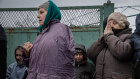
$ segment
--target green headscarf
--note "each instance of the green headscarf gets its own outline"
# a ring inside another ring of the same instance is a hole
[[[52,20],[57,19],[61,20],[61,14],[59,9],[51,0],[47,1],[49,2],[49,5],[46,17],[45,18],[44,25],[40,25],[38,28],[38,32],[39,30],[41,32],[43,28],[45,28],[47,26],[48,22]]]

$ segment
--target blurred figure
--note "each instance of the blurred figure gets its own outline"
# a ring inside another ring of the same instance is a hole
[[[81,44],[76,44],[75,46],[75,50],[76,52],[74,56],[75,60],[75,79],[93,79],[93,76],[95,71],[95,67],[92,65],[94,64],[92,64],[88,62],[87,63],[87,58],[85,46]]]
[[[135,61],[135,73],[136,79],[140,79],[140,15],[139,13],[136,17],[136,28],[134,32],[131,37],[131,44],[133,47],[135,52],[135,56],[134,59],[135,57],[134,63]]]
[[[27,77],[27,79],[73,79],[74,77],[74,50],[75,52],[74,46],[74,42],[71,30],[70,29],[68,26],[61,23],[60,22],[61,18],[61,14],[59,8],[50,0],[39,6],[38,11],[38,18],[40,26],[39,25],[38,30],[39,32],[37,37],[33,44],[29,43],[31,42],[27,42],[24,44],[24,48],[27,50],[26,57],[29,57],[29,69]]]
[[[87,54],[90,59],[95,62],[96,62],[96,74],[95,79],[134,79],[134,73],[132,60],[133,56],[133,52],[132,48],[130,44],[130,40],[131,32],[132,29],[129,28],[129,21],[128,23],[126,16],[124,14],[117,12],[113,12],[115,13],[110,14],[108,18],[107,25],[105,28],[104,34],[100,37],[99,37],[97,41],[94,42],[90,48],[88,48]]]
[[[106,17],[105,19],[104,17],[103,24],[103,32],[105,30],[107,23],[108,17]]]
[[[25,79],[26,77],[26,76],[27,72],[26,74],[27,67],[24,65],[22,55],[24,51],[25,51],[23,47],[19,46],[15,49],[15,56],[16,62],[15,62],[8,66],[6,75],[6,79]]]
[[[3,27],[2,27],[0,23],[0,79],[5,79],[6,78],[6,74],[7,62],[7,39],[6,34]]]

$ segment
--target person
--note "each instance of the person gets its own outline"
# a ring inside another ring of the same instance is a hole
[[[6,74],[7,62],[6,57],[7,59],[7,39],[6,34],[3,27],[2,27],[0,23],[0,79],[5,79],[6,78]]]
[[[127,21],[127,17],[123,14],[118,12],[114,12],[110,14],[108,18],[107,25],[105,28],[104,34],[98,38],[98,40],[93,43],[88,49],[87,54],[90,59],[96,63],[96,72],[95,79],[134,79],[134,73],[132,61],[133,57],[133,53],[134,55],[132,48],[130,44],[131,28],[129,28],[129,22]]]
[[[75,60],[75,79],[93,79],[93,76],[95,71],[94,67],[95,68],[93,64],[89,63],[87,60],[86,50],[84,45],[82,44],[76,44],[75,46],[75,50],[76,52],[74,56]]]
[[[140,15],[139,13],[136,17],[136,28],[134,32],[131,37],[131,44],[135,52],[135,58],[134,56],[135,61],[134,59],[135,64],[134,62],[135,66],[134,69],[135,67],[135,75],[136,79],[140,79]]]
[[[27,68],[24,64],[23,61],[22,54],[24,50],[25,49],[21,46],[17,46],[15,50],[15,56],[16,62],[13,63],[8,66],[6,75],[6,79],[25,79],[26,75],[26,72]]]
[[[68,26],[61,23],[60,22],[61,18],[61,14],[59,9],[53,2],[49,0],[50,1],[46,2],[39,6],[38,11],[38,16],[40,26],[38,28],[39,32],[37,37],[35,41],[34,41],[32,45],[30,42],[26,42],[24,45],[24,47],[28,53],[25,54],[26,57],[29,57],[29,68],[28,72],[27,79],[73,79],[74,77],[74,50],[75,52],[74,46],[74,42],[71,30],[70,29]]]
[[[105,19],[104,17],[103,24],[103,31],[104,31],[107,24],[108,17],[106,17]]]

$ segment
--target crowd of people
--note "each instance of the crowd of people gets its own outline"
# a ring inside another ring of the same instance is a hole
[[[140,59],[140,14],[137,15],[136,20],[136,29],[134,33],[130,32],[133,30],[129,27],[130,23],[128,22],[127,17],[123,14],[119,12],[115,12],[111,13],[108,17],[104,19],[104,24],[103,22],[104,29],[104,33],[95,41],[91,45],[87,50],[83,44],[75,44],[74,46],[74,41],[72,33],[70,29],[67,25],[60,23],[61,18],[61,14],[59,8],[50,0],[40,5],[38,9],[38,18],[40,26],[38,28],[38,32],[37,37],[33,43],[27,42],[22,46],[17,46],[17,48],[15,48],[15,56],[16,62],[15,62],[8,66],[7,71],[7,72],[2,71],[1,67],[6,67],[6,63],[2,66],[0,66],[0,73],[3,72],[3,76],[4,76],[3,78],[0,76],[0,79],[3,79],[5,79],[5,78],[4,74],[6,73],[6,79],[134,79],[140,79],[139,74],[140,76],[140,70],[136,75],[136,70],[138,71],[139,70],[135,68],[139,65]],[[2,39],[0,36],[0,41],[4,41],[6,42],[2,42],[4,48],[2,48],[3,52],[7,52],[3,49],[7,49],[6,48],[7,43],[5,33]],[[89,58],[93,63],[88,62]],[[3,68],[4,71],[6,69],[4,68]],[[0,35],[2,34],[1,32]],[[5,58],[4,61],[6,60]],[[136,62],[137,64],[134,63]]]

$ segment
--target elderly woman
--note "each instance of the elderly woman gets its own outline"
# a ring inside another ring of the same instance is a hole
[[[111,14],[110,15],[108,18],[107,25],[104,32],[104,36],[103,34],[98,40],[94,42],[90,48],[88,48],[88,56],[92,61],[96,62],[96,72],[95,79],[133,79],[134,77],[133,67],[132,62],[133,53],[132,48],[130,44],[131,29],[129,27],[129,22],[127,20],[126,16],[121,13],[117,12],[115,12]]]
[[[37,37],[33,44],[29,43],[31,42],[26,42],[24,45],[24,47],[28,53],[25,53],[26,59],[25,59],[26,61],[28,56],[29,58],[29,68],[28,72],[27,79],[73,79],[74,73],[74,42],[73,38],[72,33],[69,28],[69,27],[61,23],[60,22],[61,18],[61,14],[59,8],[51,1],[49,1],[39,6],[38,12],[38,16],[39,22],[40,25],[38,29],[41,32],[39,32]]]

